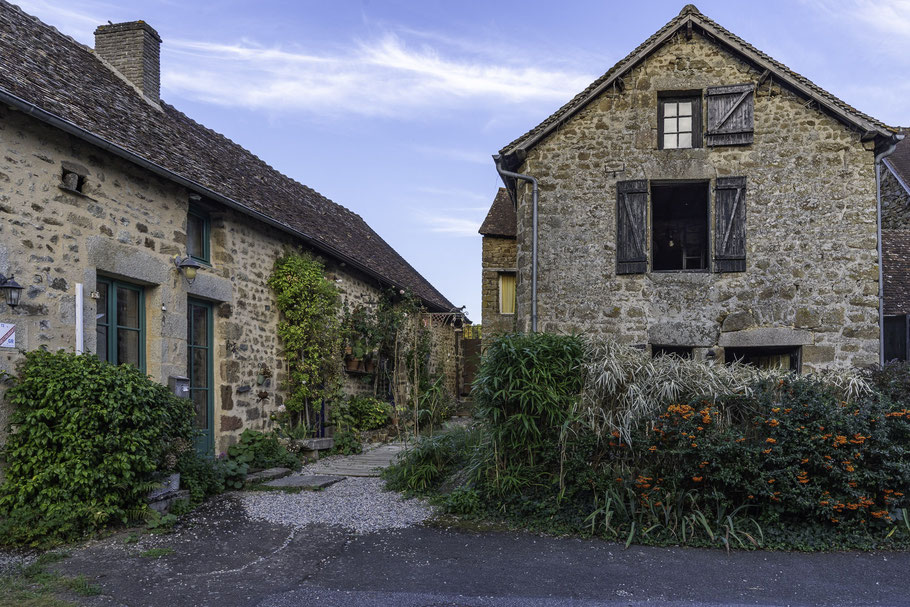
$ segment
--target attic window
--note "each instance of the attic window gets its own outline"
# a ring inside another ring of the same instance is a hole
[[[684,149],[701,147],[701,95],[691,95],[679,96],[673,95],[659,98],[659,114],[658,118],[659,144],[659,149]]]

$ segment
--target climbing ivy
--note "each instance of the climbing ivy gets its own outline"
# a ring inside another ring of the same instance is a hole
[[[308,253],[285,255],[276,261],[268,283],[275,293],[277,305],[282,314],[278,327],[278,334],[284,345],[284,355],[288,365],[288,378],[285,386],[288,392],[286,403],[288,411],[310,418],[311,403],[334,396],[338,389],[339,361],[338,355],[341,345],[341,329],[339,319],[339,294],[333,283],[325,277],[323,264]]]

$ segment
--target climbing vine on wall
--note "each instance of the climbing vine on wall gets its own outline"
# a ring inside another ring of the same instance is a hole
[[[278,325],[278,334],[284,345],[284,355],[289,368],[286,386],[288,393],[286,404],[288,410],[302,416],[307,423],[311,417],[312,405],[323,399],[331,398],[338,391],[339,361],[338,354],[341,342],[341,328],[338,314],[340,302],[339,294],[333,283],[325,278],[323,264],[308,253],[287,255],[277,259],[267,285],[275,292],[277,305],[282,315]]]

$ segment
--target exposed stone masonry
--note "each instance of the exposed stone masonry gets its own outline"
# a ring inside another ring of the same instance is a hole
[[[95,31],[95,52],[118,71],[128,80],[142,91],[144,95],[155,102],[159,101],[160,91],[160,50],[161,38],[151,26],[142,21],[99,26]]]
[[[724,345],[802,345],[803,370],[871,364],[878,361],[878,283],[874,152],[860,141],[861,135],[812,107],[770,79],[755,94],[755,136],[754,145],[684,150],[657,150],[658,92],[757,82],[760,73],[696,33],[690,40],[678,35],[623,77],[624,89],[609,89],[530,151],[519,172],[531,174],[540,180],[539,317],[542,331],[608,333],[627,343],[695,346],[699,356],[712,347],[722,359]],[[710,181],[713,201],[713,183],[720,176],[747,176],[747,272],[735,273],[674,272],[619,276],[615,275],[616,181],[633,179]],[[528,329],[530,302],[530,190],[522,184],[518,212],[519,328]]]
[[[482,323],[483,327],[482,340],[484,347],[497,335],[514,331],[516,315],[505,315],[500,313],[499,277],[501,272],[506,271],[516,272],[517,242],[515,238],[508,238],[484,235],[482,245]]]

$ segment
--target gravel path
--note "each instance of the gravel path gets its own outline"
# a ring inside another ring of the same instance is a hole
[[[385,490],[383,479],[348,477],[343,480],[321,491],[302,491],[298,493],[287,493],[278,491],[247,493],[242,495],[241,502],[250,518],[297,527],[301,527],[315,523],[341,526],[357,533],[367,533],[388,529],[404,528],[419,524],[433,515],[433,509],[420,499],[404,499],[399,494]],[[304,467],[299,474],[310,474],[309,467]]]

